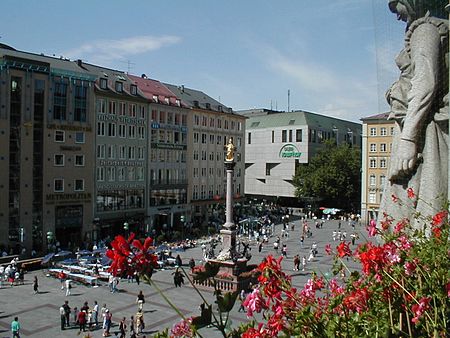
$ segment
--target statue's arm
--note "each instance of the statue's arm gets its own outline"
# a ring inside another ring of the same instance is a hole
[[[418,136],[421,132],[420,127],[423,125],[424,119],[429,112],[435,95],[439,70],[440,36],[436,27],[430,23],[425,23],[416,28],[411,37],[410,43],[411,53],[411,64],[414,74],[411,80],[411,89],[408,94],[408,110],[405,118],[401,135],[402,139],[408,140],[416,142]]]
[[[408,108],[407,113],[404,119],[396,156],[391,158],[390,171],[390,179],[394,178],[414,169],[417,159],[417,144],[418,138],[422,133],[422,128],[435,96],[439,67],[440,36],[435,26],[431,24],[425,23],[415,29],[411,37],[410,43],[411,66],[413,69],[413,76],[411,80],[411,89],[408,93]]]

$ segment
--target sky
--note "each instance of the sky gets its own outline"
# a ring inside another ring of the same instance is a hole
[[[164,82],[200,90],[234,110],[262,108],[284,111],[291,110],[303,110],[357,122],[362,118],[389,110],[384,95],[390,84],[399,77],[394,58],[402,48],[405,23],[397,21],[396,16],[389,11],[386,0],[175,0],[107,0],[81,0],[73,1],[49,0],[2,0],[2,17],[0,21],[0,42],[24,51],[59,56],[121,70],[139,76],[144,73],[149,77]]]

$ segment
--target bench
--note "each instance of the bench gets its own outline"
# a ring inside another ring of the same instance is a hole
[[[41,257],[37,258],[34,258],[23,260],[18,261],[17,264],[19,266],[27,271],[29,271],[39,269],[41,268],[41,265],[43,258]]]

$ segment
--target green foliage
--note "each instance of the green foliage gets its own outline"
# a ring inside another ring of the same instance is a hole
[[[239,293],[237,292],[228,292],[223,295],[221,293],[216,295],[216,300],[218,307],[221,312],[230,312],[233,307],[236,301],[237,297]]]
[[[326,203],[334,203],[330,206],[351,209],[359,206],[361,183],[360,170],[361,172],[361,153],[359,148],[354,148],[347,144],[343,144],[336,146],[332,140],[325,142],[325,148],[317,153],[311,160],[309,164],[303,165],[299,167],[293,179],[293,183],[296,188],[296,196],[302,199],[313,198],[317,200],[322,200]]]

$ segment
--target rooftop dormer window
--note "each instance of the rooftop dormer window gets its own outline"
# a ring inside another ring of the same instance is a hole
[[[179,99],[176,99],[176,104],[179,108],[181,105],[181,103]]]
[[[103,89],[107,89],[107,79],[105,78],[100,78],[100,88]]]
[[[118,81],[116,81],[115,84],[115,88],[116,92],[123,92],[123,83]]]
[[[157,95],[153,95],[153,100],[156,104],[157,103],[159,102],[158,97]]]
[[[130,93],[133,95],[137,95],[137,86],[132,84],[131,86],[130,84]]]
[[[223,111],[223,108],[220,104],[218,107],[218,111],[221,112]]]
[[[199,108],[199,101],[195,100],[194,99],[193,104],[195,108]]]
[[[211,109],[211,107],[210,103],[205,103],[206,110],[207,109]]]
[[[168,97],[165,97],[165,103],[167,104],[171,103],[170,102]]]

